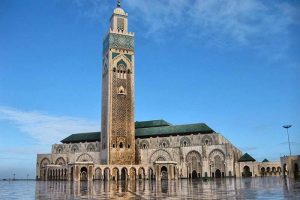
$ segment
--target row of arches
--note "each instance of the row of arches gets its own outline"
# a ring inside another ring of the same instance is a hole
[[[91,143],[86,146],[86,151],[89,152],[95,152],[96,150],[96,146],[93,144]],[[74,153],[79,152],[79,148],[77,144],[73,144],[70,149],[71,151],[69,152]],[[56,148],[56,153],[59,154],[64,152],[64,149],[62,145],[58,145]]]
[[[68,170],[65,168],[63,169],[48,169],[47,178],[49,180],[67,180],[68,175],[67,174]]]
[[[40,165],[38,162],[37,165],[41,167],[46,167],[47,165],[56,164],[54,165],[59,165],[63,166],[67,164],[66,160],[62,157],[60,157],[56,159],[54,163],[51,163],[49,159],[50,158],[44,158],[40,161]],[[76,162],[93,162],[93,160],[92,156],[86,153],[82,153],[84,154],[79,155],[76,160]]]
[[[186,157],[187,175],[187,177],[191,178],[195,178],[208,177],[208,173],[207,171],[203,172],[203,166],[201,154],[197,151],[193,150],[188,153]],[[209,168],[210,176],[216,178],[226,177],[225,176],[226,168],[225,159],[225,155],[221,150],[217,149],[214,149],[209,155]],[[231,176],[231,175],[232,174],[228,175]]]
[[[180,140],[180,146],[183,147],[191,146],[192,144],[191,139],[188,137],[182,137]],[[201,140],[201,145],[205,145],[205,146],[214,144],[213,143],[213,141],[212,137],[208,136],[204,136]],[[165,138],[164,138],[160,140],[159,145],[158,143],[159,148],[166,148],[170,147],[170,143],[169,139]],[[141,149],[148,149],[150,146],[149,141],[146,139],[140,141],[139,145]]]
[[[141,167],[137,169],[134,167],[129,167],[131,168],[124,167],[120,169],[116,167],[112,168],[112,169],[107,167],[103,169],[102,169],[98,167],[95,170],[94,176],[94,180],[112,180],[116,181],[121,180],[128,180],[145,179],[146,177],[146,172],[144,168],[142,167]],[[150,167],[149,172],[149,176],[150,178],[154,178],[153,173],[153,171]]]
[[[259,175],[262,176],[275,176],[280,175],[282,174],[282,170],[281,167],[277,167],[273,166],[274,167],[261,167],[259,170]],[[242,173],[242,177],[252,177],[254,174],[253,169],[252,171],[248,165],[245,165],[243,168]],[[255,171],[255,176],[257,175]]]
[[[266,167],[261,167],[260,172],[261,176],[268,176],[277,175],[281,175],[282,171],[281,167],[276,167],[278,168],[274,167],[268,167],[264,168]]]

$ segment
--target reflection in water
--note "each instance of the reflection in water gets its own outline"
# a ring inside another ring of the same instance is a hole
[[[182,180],[172,181],[164,180],[160,182],[152,181],[112,181],[108,182],[100,181],[84,181],[78,182],[56,181],[9,181],[0,181],[0,199],[88,199],[154,199],[158,198],[175,199],[188,199],[192,198],[197,199],[262,199],[266,198],[273,199],[300,199],[300,183],[290,179],[285,180],[279,177],[266,177],[262,178],[259,177],[255,178],[241,178],[220,179],[212,181],[192,180]]]

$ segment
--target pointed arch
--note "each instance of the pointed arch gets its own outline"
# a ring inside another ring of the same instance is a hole
[[[172,157],[169,152],[163,149],[159,149],[155,151],[151,154],[149,162],[152,163],[156,161],[158,160],[156,159],[163,158],[167,161],[172,161]]]
[[[76,162],[93,162],[93,160],[92,156],[86,153],[84,153],[79,156],[78,157],[76,160]]]
[[[47,158],[43,158],[40,163],[40,167],[44,167],[50,164],[50,160]]]
[[[79,149],[78,145],[74,144],[73,144],[71,148],[71,152],[74,153],[78,152],[79,150]]]
[[[180,140],[180,146],[184,147],[192,145],[191,144],[191,142],[189,138],[185,136],[186,137],[182,137]]]
[[[125,66],[128,71],[129,68],[131,72],[132,70],[132,62],[123,54],[119,54],[119,55],[115,57],[112,61],[112,65],[114,69],[114,66],[117,70],[118,65],[122,64],[123,65]]]
[[[225,161],[225,155],[223,151],[219,149],[215,149],[211,151],[209,155],[210,162],[211,161],[213,161],[215,157],[216,156],[218,156],[216,155],[220,156],[221,160]]]
[[[56,159],[55,164],[56,165],[66,165],[66,162],[64,158],[62,157],[60,157]]]
[[[159,146],[161,148],[166,148],[170,147],[170,143],[168,139],[164,138],[160,141]]]
[[[201,141],[202,145],[212,145],[213,143],[212,137],[207,135],[203,136],[203,137]]]
[[[89,145],[88,143],[87,150],[89,152],[94,152],[96,150],[95,145],[90,143]]]
[[[143,139],[140,143],[140,149],[148,149],[149,147],[149,142],[148,141],[144,139],[144,141]]]

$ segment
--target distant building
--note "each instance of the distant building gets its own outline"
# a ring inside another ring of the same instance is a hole
[[[149,179],[208,178],[250,176],[281,175],[280,162],[267,162],[257,163],[250,155],[244,154],[224,137],[203,123],[179,125],[173,125],[163,120],[134,122],[134,47],[134,33],[128,32],[128,14],[118,5],[110,19],[110,29],[103,42],[102,79],[102,115],[101,132],[73,134],[61,141],[63,143],[52,145],[52,150],[50,154],[37,154],[37,161],[36,172],[38,180],[91,180],[102,179],[106,180]]]

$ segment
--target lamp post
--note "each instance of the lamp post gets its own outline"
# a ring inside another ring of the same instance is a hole
[[[285,128],[287,131],[288,141],[289,147],[290,157],[291,155],[291,151],[290,142],[288,130],[291,126],[292,128],[292,125],[284,125],[283,128]]]

